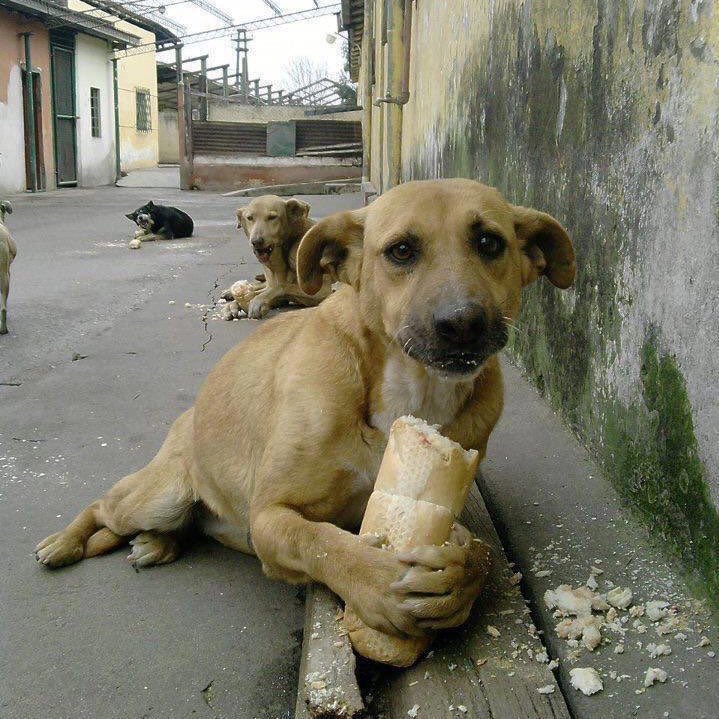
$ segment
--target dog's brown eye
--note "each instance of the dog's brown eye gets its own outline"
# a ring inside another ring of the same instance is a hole
[[[416,250],[412,245],[406,242],[400,242],[388,248],[386,253],[389,258],[396,263],[401,264],[407,264],[413,261],[416,257]]]
[[[488,259],[493,259],[497,257],[503,252],[505,245],[504,240],[499,236],[485,232],[481,232],[477,234],[475,242],[479,254]]]
[[[246,218],[247,221],[252,222],[254,219],[255,218],[251,215],[247,215]]]

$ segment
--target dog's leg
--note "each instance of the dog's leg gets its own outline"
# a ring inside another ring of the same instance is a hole
[[[285,298],[286,293],[284,285],[275,285],[277,286],[268,287],[257,294],[250,302],[247,311],[249,319],[260,319],[266,315],[269,311],[281,305]]]
[[[321,293],[314,295],[308,295],[302,292],[298,287],[286,286],[283,291],[282,298],[283,301],[306,307],[313,307],[318,305],[325,299],[325,295]]]
[[[105,496],[85,509],[62,531],[48,537],[36,546],[36,559],[47,567],[59,567],[76,562],[83,558],[102,554],[127,542],[130,537],[139,535],[129,559],[138,566],[171,561],[177,557],[180,550],[179,533],[189,524],[196,499],[190,483],[184,449],[192,444],[188,436],[191,431],[193,410],[189,410],[176,420],[158,454],[145,468],[120,480]]]
[[[294,583],[304,583],[312,580],[323,583],[353,607],[365,623],[374,628],[392,634],[422,635],[434,628],[458,626],[464,621],[486,578],[486,573],[473,571],[473,566],[478,566],[471,543],[464,546],[454,538],[445,546],[420,547],[407,556],[399,556],[371,544],[367,541],[328,522],[310,521],[291,507],[274,504],[252,514],[251,523],[252,543],[268,577]]]
[[[8,333],[7,324],[7,300],[9,292],[9,288],[10,280],[8,271],[4,271],[0,268],[0,335],[6,334]]]

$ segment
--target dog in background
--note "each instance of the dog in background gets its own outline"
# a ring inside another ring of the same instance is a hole
[[[274,195],[265,195],[254,199],[246,206],[237,210],[237,228],[242,228],[250,243],[255,256],[264,267],[264,281],[249,282],[244,280],[237,282],[221,296],[228,302],[224,310],[225,319],[233,319],[239,316],[239,310],[245,311],[250,319],[259,319],[265,316],[271,309],[291,303],[306,307],[315,306],[328,296],[331,290],[331,281],[329,276],[318,293],[310,296],[300,288],[297,278],[296,259],[300,240],[315,223],[309,216],[310,205],[294,198],[286,200]]]
[[[15,258],[17,253],[17,249],[8,229],[5,225],[5,216],[12,213],[12,206],[7,200],[0,202],[0,335],[8,334],[7,323],[7,302],[10,286],[10,266]]]
[[[152,200],[146,204],[125,216],[139,227],[129,245],[130,249],[137,249],[141,247],[142,242],[158,240],[169,240],[190,237],[194,229],[194,223],[189,215],[175,207],[159,205],[155,205]]]
[[[160,450],[147,466],[123,479],[81,513],[64,530],[41,541],[35,550],[38,561],[49,568],[67,565],[132,542],[131,560],[137,567],[171,562],[179,555],[192,523],[231,548],[257,555],[267,576],[293,583],[322,582],[354,608],[366,625],[387,633],[417,635],[463,624],[484,582],[484,550],[460,524],[446,545],[417,547],[404,554],[394,554],[351,532],[360,526],[394,419],[409,413],[439,427],[442,434],[485,457],[488,438],[502,411],[503,389],[498,353],[508,340],[509,329],[520,308],[522,287],[543,277],[559,288],[568,288],[574,281],[575,261],[571,240],[559,222],[544,212],[507,203],[496,190],[468,179],[411,182],[393,188],[366,207],[325,217],[306,233],[297,252],[297,276],[308,295],[321,290],[326,272],[333,272],[344,284],[316,308],[282,314],[265,323],[223,357],[207,378],[193,406],[176,420]]]

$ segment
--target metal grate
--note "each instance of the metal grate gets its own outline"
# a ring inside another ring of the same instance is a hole
[[[90,103],[91,125],[91,133],[92,137],[101,137],[101,125],[100,102],[100,92],[99,88],[91,87],[90,90]]]
[[[194,122],[192,126],[192,141],[195,154],[218,155],[266,155],[267,133],[267,125],[262,123],[206,122]]]
[[[145,89],[136,89],[136,130],[142,132],[147,132],[151,131],[150,98],[150,91]]]

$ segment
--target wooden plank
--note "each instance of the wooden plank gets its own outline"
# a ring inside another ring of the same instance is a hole
[[[436,719],[440,717],[470,717],[478,719],[569,719],[569,713],[553,673],[535,658],[544,648],[519,589],[478,489],[474,485],[461,520],[463,525],[492,545],[493,568],[485,591],[477,602],[467,623],[456,630],[439,634],[430,653],[415,666],[405,670],[391,670],[373,665],[363,666],[363,688],[366,696],[372,696],[371,715],[391,719],[400,719],[414,715],[419,719]],[[487,626],[497,628],[499,637],[489,636]],[[539,694],[539,687],[552,687],[553,693]]]
[[[352,719],[364,716],[364,705],[355,674],[356,662],[346,631],[341,623],[342,607],[337,597],[322,585],[311,585],[307,590],[305,621],[295,719]]]

